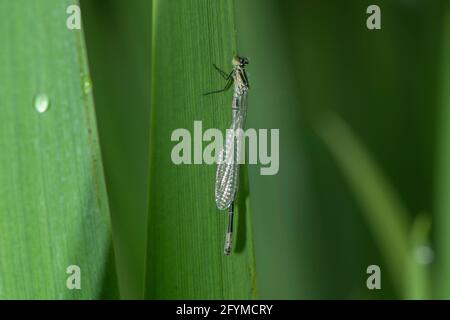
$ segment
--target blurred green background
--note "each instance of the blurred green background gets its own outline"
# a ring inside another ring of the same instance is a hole
[[[445,11],[449,4],[438,1],[345,1],[297,1],[246,0],[237,2],[239,51],[250,58],[249,72],[252,85],[248,127],[280,128],[280,173],[274,177],[259,176],[256,168],[250,168],[250,182],[255,230],[258,283],[262,298],[426,298],[430,275],[417,293],[413,289],[421,277],[416,275],[407,276],[401,288],[389,272],[390,264],[379,244],[383,237],[389,237],[388,231],[394,217],[381,209],[373,208],[385,201],[375,187],[366,198],[353,189],[348,175],[359,164],[352,161],[352,150],[347,150],[345,141],[333,140],[334,148],[340,149],[349,162],[346,171],[341,169],[338,162],[317,133],[317,125],[328,112],[339,114],[365,149],[365,153],[390,186],[386,193],[395,193],[411,221],[421,212],[433,222],[438,248],[448,248],[447,230],[448,208],[440,205],[446,201],[448,158],[438,159],[447,149],[448,134],[439,127],[448,127],[448,101],[442,101],[442,93],[448,90],[444,57],[448,57],[448,49],[445,45],[449,34],[444,32]],[[418,266],[422,273],[432,274],[438,283],[447,278],[448,268],[437,269],[437,262],[444,262],[445,249],[434,254],[436,259],[429,266]],[[382,290],[369,291],[366,287],[366,267],[372,264],[380,265],[382,272]],[[366,27],[366,8],[372,4],[380,5],[382,29],[370,31]],[[353,184],[357,190],[370,188],[372,174],[368,168],[360,170]],[[373,215],[383,217],[380,233],[374,232]],[[403,275],[415,268],[416,260],[410,259],[402,267]],[[333,130],[332,126],[324,125],[321,130]]]
[[[447,2],[418,0],[376,1],[381,8],[382,30],[366,29],[367,9],[371,1],[347,1],[343,4],[336,1],[260,0],[235,0],[235,15],[238,52],[251,60],[248,69],[251,85],[248,128],[280,128],[280,172],[275,176],[260,176],[258,166],[250,166],[250,190],[253,218],[258,290],[260,298],[292,299],[317,298],[413,298],[450,297],[439,285],[447,276],[445,256],[438,254],[448,248],[446,233],[447,209],[446,205],[447,171],[446,151],[447,127],[445,85],[449,81],[443,57],[447,54],[445,26]],[[142,270],[137,266],[145,258],[143,216],[129,217],[145,207],[146,191],[144,173],[147,160],[147,135],[150,79],[151,55],[149,40],[152,22],[150,0],[133,0],[128,2],[83,0],[88,51],[96,90],[97,115],[106,167],[108,187],[113,193],[112,214],[117,223],[116,230],[119,258],[131,244],[133,263],[123,267],[134,271],[129,282],[131,296],[138,292]],[[345,138],[332,140],[327,146],[319,131],[328,130],[331,137],[339,135],[325,119],[329,113],[344,125],[361,150],[351,150]],[[366,268],[372,264],[380,265],[382,272],[382,291],[366,289]],[[426,225],[432,220],[432,235],[427,229],[414,240],[411,235],[413,222],[420,213]],[[422,266],[415,257],[416,244],[432,249],[433,259]],[[407,250],[396,268],[406,279],[396,279],[389,258],[397,255],[396,248]],[[360,160],[353,154],[360,151],[369,164],[356,169]],[[129,201],[136,203],[136,211],[123,210],[120,205]],[[407,247],[393,243],[383,246],[383,238],[403,241]],[[135,190],[118,196],[124,184]],[[124,160],[132,171],[123,176]],[[390,226],[400,215],[399,230]],[[370,180],[379,178],[384,182],[373,187]],[[107,69],[111,64],[119,68],[111,75]],[[121,153],[129,155],[127,159],[113,158]],[[204,57],[205,69],[209,68],[209,57]],[[206,1],[191,1],[192,5],[201,5]],[[109,82],[113,82],[116,90],[110,90]]]
[[[44,52],[33,68],[20,69],[20,80],[34,90],[28,78],[42,74],[51,82],[50,66],[42,73],[40,59],[53,66],[52,46],[74,55],[87,51],[102,158],[105,177],[97,186],[102,193],[97,204],[104,216],[100,223],[106,249],[110,248],[107,218],[109,201],[116,266],[94,276],[114,282],[117,276],[121,299],[249,297],[275,299],[406,299],[450,298],[450,1],[440,0],[352,0],[344,1],[326,0],[66,0],[52,11],[54,20],[47,22],[58,40],[68,36],[59,29],[65,18],[64,5],[70,3],[81,4],[85,47],[77,34],[69,41],[41,47],[16,19],[20,28],[4,33],[7,48],[23,47],[21,35]],[[248,165],[249,179],[242,178],[242,220],[245,230],[245,246],[225,261],[220,250],[225,219],[215,217],[212,186],[215,168],[207,165],[190,169],[163,165],[173,144],[167,133],[198,120],[222,129],[229,120],[230,94],[205,100],[200,94],[222,85],[210,64],[215,63],[227,70],[234,52],[249,58],[248,72],[250,85],[247,128],[280,129],[280,170],[276,176],[260,176],[260,165]],[[0,12],[0,21],[26,11],[26,23],[47,19],[44,11],[35,16],[25,5],[10,6],[7,0],[0,0],[2,6],[14,10]],[[366,8],[374,3],[381,8],[381,30],[368,30]],[[367,290],[368,265],[380,265],[382,290]],[[59,88],[61,97],[67,90],[80,91],[76,58],[61,63],[71,63],[73,86]],[[9,81],[4,91],[10,106],[19,93],[15,83]],[[0,249],[18,239],[25,242],[29,233],[0,237]],[[97,148],[95,136],[78,142],[87,155]],[[75,127],[53,100],[54,127],[61,117]],[[88,297],[118,297],[114,283],[109,296],[94,287]],[[0,169],[0,183],[5,186],[11,178],[9,167]],[[4,154],[13,154],[15,144],[5,136]],[[83,126],[83,117],[77,112],[78,95],[69,104]],[[24,123],[30,128],[39,127],[39,122],[30,115]],[[61,219],[63,225],[71,225],[71,220],[51,216],[38,221],[45,226],[47,219]],[[8,108],[8,123],[22,120]],[[50,156],[48,168],[59,183],[61,174],[53,170]],[[38,30],[41,43],[49,42],[43,29]],[[7,81],[14,68],[4,75],[0,71],[0,81]],[[71,145],[66,144],[68,158],[75,157]],[[45,0],[45,7],[32,3],[43,11],[54,0]],[[28,59],[27,51],[21,51],[20,61]],[[40,256],[39,249],[30,245],[33,255]],[[78,182],[76,174],[71,176],[75,191]],[[2,53],[9,64],[15,56]],[[54,76],[54,83],[65,84],[62,78]],[[0,261],[12,275],[15,269]],[[96,240],[93,226],[88,238]],[[83,216],[74,213],[75,218],[83,222]],[[7,258],[15,253],[9,246]],[[26,252],[19,262],[28,261]],[[254,280],[254,263],[256,267],[256,291]],[[19,197],[22,189],[12,195]]]

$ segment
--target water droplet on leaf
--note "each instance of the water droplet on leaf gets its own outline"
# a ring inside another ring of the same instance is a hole
[[[36,95],[34,99],[34,107],[37,112],[42,113],[46,112],[49,109],[50,105],[50,99],[48,96],[48,95],[42,93],[37,95]]]
[[[92,83],[91,79],[87,76],[86,76],[83,81],[83,90],[86,95],[91,93],[92,89]]]

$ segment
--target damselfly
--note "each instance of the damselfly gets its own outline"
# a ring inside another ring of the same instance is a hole
[[[224,250],[224,254],[227,255],[231,254],[234,211],[234,204],[237,194],[239,179],[239,166],[242,149],[241,149],[243,134],[242,134],[245,124],[247,108],[247,96],[249,84],[245,69],[245,65],[249,63],[246,57],[235,56],[232,61],[233,69],[228,75],[214,64],[215,68],[227,82],[225,88],[207,93],[205,95],[227,91],[234,83],[234,91],[232,103],[232,121],[230,127],[227,131],[224,147],[219,154],[216,174],[215,189],[215,199],[218,210],[224,210],[228,209],[229,220],[225,238]]]

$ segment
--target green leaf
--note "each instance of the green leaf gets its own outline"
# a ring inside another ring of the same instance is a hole
[[[2,41],[0,77],[0,147],[0,299],[63,299],[80,298],[89,299],[117,297],[117,286],[111,237],[108,204],[99,147],[89,75],[82,31],[66,28],[66,8],[78,1],[62,0],[0,0],[0,37]],[[81,269],[81,290],[69,290],[66,286],[67,277],[66,270],[69,265],[78,265]],[[39,93],[49,97],[50,105],[46,112],[38,113],[34,105],[34,99]]]
[[[148,0],[134,0],[130,1],[116,0],[81,0],[91,73],[95,91],[95,100],[100,138],[111,211],[115,252],[121,297],[125,299],[142,299],[144,295],[148,196],[148,159],[151,64],[151,34],[152,2]]]
[[[410,258],[409,229],[408,213],[399,196],[362,144],[356,137],[346,123],[334,113],[330,111],[319,120],[316,127],[318,133],[329,149],[344,173],[352,190],[361,206],[367,220],[386,262],[393,280],[400,293],[405,294],[406,280],[404,271]]]
[[[411,228],[410,237],[411,247],[410,260],[408,264],[409,271],[406,292],[406,299],[431,299],[431,273],[430,264],[435,256],[430,245],[430,237],[431,221],[429,215],[420,212],[414,220]]]
[[[215,165],[175,165],[171,160],[171,151],[176,142],[171,142],[171,135],[174,129],[185,128],[192,133],[195,120],[202,120],[203,131],[209,128],[219,128],[224,131],[231,119],[231,93],[203,97],[202,93],[224,87],[224,81],[213,67],[213,63],[226,70],[231,69],[231,59],[236,53],[236,41],[234,21],[234,3],[230,0],[188,0],[184,1],[154,1],[153,16],[153,64],[150,148],[150,195],[146,297],[160,299],[190,299],[255,298],[255,273],[247,175],[246,167],[242,168],[235,226],[234,249],[231,256],[223,256],[223,245],[228,216],[216,209],[214,197]]]

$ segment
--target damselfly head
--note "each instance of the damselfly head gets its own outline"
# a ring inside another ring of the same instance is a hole
[[[243,67],[249,63],[249,60],[245,57],[239,56],[235,56],[232,61],[233,66],[239,66]]]

